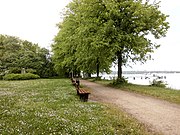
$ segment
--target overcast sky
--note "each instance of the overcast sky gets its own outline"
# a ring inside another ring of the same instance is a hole
[[[19,37],[22,39],[30,41],[34,43],[38,43],[40,46],[48,48],[52,42],[52,41],[58,30],[57,29],[56,24],[61,21],[60,16],[60,12],[62,12],[64,7],[68,4],[69,0],[0,0],[0,34],[5,34]]]
[[[38,43],[42,47],[50,48],[50,44],[51,44],[54,37],[58,31],[56,25],[60,20],[60,13],[70,0],[0,0],[0,34],[5,34],[19,37],[22,39],[30,41],[34,43]],[[179,46],[180,40],[180,14],[179,16],[180,10],[180,0],[162,0],[161,4],[161,9],[163,13],[170,15],[168,20],[170,23],[171,28],[170,28],[166,37],[154,42],[161,44],[161,46],[153,55],[154,61],[150,61],[143,65],[140,64],[132,65],[132,69],[128,68],[124,68],[124,70],[176,70],[180,71],[180,44]]]

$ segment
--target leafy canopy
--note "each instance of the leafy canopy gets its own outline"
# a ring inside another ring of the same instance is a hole
[[[97,66],[102,72],[104,71],[108,72],[112,62],[118,62],[118,77],[121,78],[122,72],[122,66],[130,63],[128,62],[134,62],[139,61],[144,62],[151,58],[151,53],[160,46],[154,43],[149,39],[149,35],[155,36],[153,37],[157,39],[165,36],[169,27],[169,24],[166,20],[168,16],[162,13],[159,9],[160,2],[151,4],[147,1],[137,0],[73,0],[68,6],[65,14],[64,21],[59,24],[59,32],[55,38],[55,42],[53,46],[54,58],[55,63],[56,67],[66,68],[70,71],[75,69],[84,71],[92,73],[94,72],[98,72],[99,70],[96,71]]]

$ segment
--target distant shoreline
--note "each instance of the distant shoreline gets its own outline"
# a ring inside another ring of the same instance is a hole
[[[123,74],[141,74],[154,73],[167,73],[165,74],[170,73],[180,73],[180,71],[123,71]],[[118,71],[114,71],[111,73],[115,73]]]

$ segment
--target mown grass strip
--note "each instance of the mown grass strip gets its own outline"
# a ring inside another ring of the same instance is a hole
[[[33,135],[41,134],[82,135],[99,135],[103,134],[108,135],[120,134],[137,135],[144,135],[148,133],[143,126],[126,114],[118,110],[107,105],[103,105],[98,103],[90,102],[85,103],[80,101],[76,93],[75,88],[71,85],[70,80],[64,79],[39,79],[41,80],[17,81],[0,81],[0,132],[2,135],[9,134],[29,134]]]
[[[180,104],[180,90],[175,90],[167,88],[156,87],[144,85],[127,84],[123,85],[119,85],[113,86],[111,83],[114,81],[105,80],[101,80],[99,81],[95,81],[96,82],[100,84],[106,85],[106,86],[118,88],[122,90],[135,92],[138,93],[146,95],[155,97],[161,99],[174,103]],[[94,80],[90,79],[90,81],[94,81]]]

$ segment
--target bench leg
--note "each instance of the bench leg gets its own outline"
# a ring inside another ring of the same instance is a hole
[[[79,90],[77,90],[77,95],[81,95],[79,93]]]
[[[81,94],[80,96],[80,100],[84,102],[87,102],[88,100],[89,94]]]
[[[88,100],[89,94],[85,94],[84,97],[84,102],[87,102]]]

